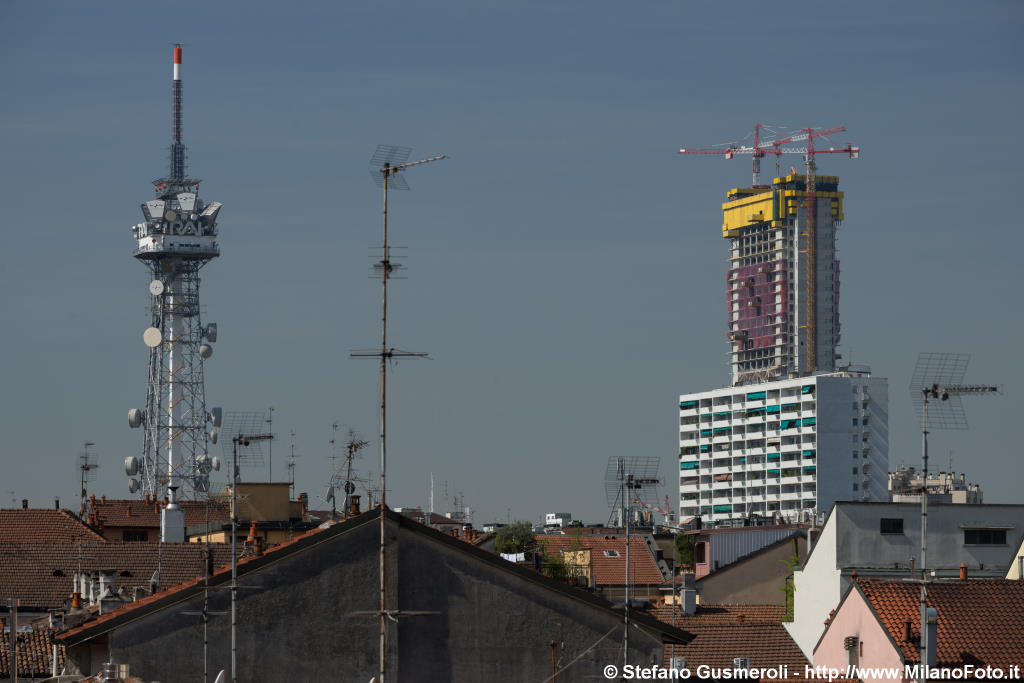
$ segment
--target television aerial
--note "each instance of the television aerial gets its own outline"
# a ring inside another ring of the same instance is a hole
[[[658,504],[658,487],[661,483],[658,473],[661,462],[661,457],[643,456],[611,456],[608,461],[604,480],[607,504],[611,510],[608,524],[621,527],[625,525],[625,519],[634,505],[639,504],[648,508],[656,508]]]
[[[86,484],[95,480],[95,475],[94,470],[99,468],[95,453],[89,450],[96,444],[88,440],[83,442],[83,450],[78,457],[79,461],[80,479],[80,509],[79,516],[84,519],[86,514],[86,507],[87,489]]]

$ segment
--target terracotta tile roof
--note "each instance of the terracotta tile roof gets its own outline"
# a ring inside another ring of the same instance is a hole
[[[49,677],[51,670],[55,630],[48,628],[38,628],[33,630],[19,633],[18,655],[18,677]],[[12,679],[10,668],[10,632],[0,633],[0,679]],[[58,645],[58,671],[63,669],[64,663],[65,649],[63,645]]]
[[[161,510],[163,506],[162,501],[147,502],[143,500],[114,499],[96,498],[91,501],[92,509],[87,520],[94,526],[145,528],[159,529]],[[184,512],[186,527],[201,525],[206,523],[206,501],[180,501],[179,505]],[[210,524],[222,523],[230,520],[230,506],[227,502],[210,501]]]
[[[535,537],[538,543],[543,545],[545,554],[560,554],[565,551],[584,549],[590,549],[593,579],[595,586],[610,585],[626,585],[626,540],[624,536],[619,537],[558,535],[541,535]],[[633,536],[630,540],[630,583],[643,585],[652,584],[659,585],[664,582],[664,577],[659,569],[654,556],[642,537]]]
[[[937,638],[938,642],[937,659],[939,666],[957,666],[968,663],[989,665],[1004,668],[1024,661],[1024,641],[1022,637],[1021,616],[1024,612],[1024,582],[990,579],[938,582],[929,585],[927,604],[938,611]],[[899,648],[906,662],[920,662],[918,646],[920,635],[920,586],[909,582],[893,582],[858,579],[856,586]],[[904,637],[908,619],[910,623],[911,639]]]
[[[687,631],[692,623],[698,626],[743,623],[781,623],[785,615],[785,607],[781,605],[697,605],[696,615],[685,615],[677,606],[674,615],[676,626]],[[669,624],[673,623],[673,605],[659,605],[647,608],[647,613]]]
[[[80,568],[84,571],[113,569],[116,574],[118,588],[126,587],[129,591],[137,586],[147,587],[157,567],[158,550],[156,543],[138,543],[89,542],[56,544],[42,543],[0,543],[0,596],[19,597],[23,610],[60,608],[71,597],[74,572]],[[159,552],[161,559],[161,586],[166,587],[203,574],[203,545],[196,543],[163,544]],[[230,545],[211,544],[214,567],[230,562]]]
[[[63,544],[81,540],[86,541],[104,541],[103,537],[68,510],[60,509],[19,509],[0,509],[0,543],[11,542],[31,542]]]
[[[763,623],[699,624],[684,622],[678,627],[696,636],[686,645],[666,645],[664,666],[668,666],[672,657],[684,657],[689,670],[694,671],[697,666],[704,665],[731,669],[735,658],[745,657],[749,659],[751,668],[789,666],[789,674],[802,673],[809,662],[781,623]]]

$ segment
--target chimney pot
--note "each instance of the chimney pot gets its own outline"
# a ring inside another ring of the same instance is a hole
[[[744,615],[741,611],[737,616],[737,622],[739,623],[743,623],[745,619]]]
[[[71,605],[73,609],[80,609],[82,606],[81,592],[75,591],[72,597],[72,605]]]
[[[60,509],[60,503],[59,498],[55,498],[55,509],[58,510]]]
[[[960,568],[960,574],[959,578],[963,581],[966,581],[968,577],[968,569],[966,563],[961,563]]]
[[[95,502],[95,494],[89,494],[89,498],[90,504],[94,504]]]
[[[28,499],[22,499],[22,509],[28,509]]]

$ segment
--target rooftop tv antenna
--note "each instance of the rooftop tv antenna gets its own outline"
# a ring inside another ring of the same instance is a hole
[[[371,168],[370,173],[374,181],[383,191],[383,236],[381,261],[374,265],[374,271],[380,275],[382,286],[381,342],[379,350],[353,352],[350,356],[359,358],[374,357],[380,360],[380,436],[380,541],[379,568],[380,572],[379,653],[379,669],[376,683],[384,683],[386,670],[386,648],[388,612],[386,590],[386,514],[386,464],[387,368],[389,361],[398,358],[426,357],[427,353],[419,352],[401,351],[388,346],[387,331],[388,309],[388,282],[393,272],[401,266],[392,261],[388,236],[388,188],[408,190],[409,186],[401,172],[408,168],[445,159],[445,155],[439,155],[412,162],[408,161],[412,148],[388,145],[379,145],[370,161]]]
[[[85,520],[86,514],[86,507],[87,489],[86,484],[95,480],[95,475],[94,470],[99,468],[99,464],[96,461],[96,455],[89,450],[96,444],[88,440],[83,442],[83,451],[79,456],[80,484],[80,506],[79,517]]]
[[[628,641],[631,569],[630,548],[631,544],[629,524],[633,505],[637,503],[657,505],[657,486],[661,483],[658,474],[660,457],[638,456],[625,457],[611,456],[607,464],[605,478],[606,499],[613,512],[609,522],[618,514],[620,525],[624,525],[626,538],[624,607],[623,658],[623,671],[628,664]]]
[[[238,589],[237,576],[237,554],[236,550],[238,518],[237,511],[237,487],[239,479],[240,448],[259,452],[261,443],[271,441],[274,437],[273,433],[256,431],[246,432],[241,427],[261,424],[264,418],[262,413],[234,413],[234,421],[228,421],[229,426],[239,426],[239,431],[234,434],[231,439],[233,457],[232,461],[231,484],[231,552],[232,556],[231,577],[231,665],[230,669],[232,682],[237,683],[237,593]],[[229,419],[233,416],[229,414]]]
[[[289,440],[290,446],[290,452],[288,464],[290,491],[290,499],[295,499],[295,434],[294,430],[290,430]]]
[[[182,46],[177,43],[173,49],[172,78],[172,135],[168,176],[153,180],[155,197],[141,205],[145,221],[132,226],[135,249],[133,256],[146,266],[150,279],[148,286],[150,324],[141,337],[149,352],[146,405],[129,410],[128,420],[130,428],[143,428],[142,452],[125,460],[129,491],[138,495],[168,496],[169,504],[162,516],[162,527],[169,531],[168,540],[184,540],[184,527],[176,500],[208,492],[208,473],[202,472],[208,462],[208,444],[216,438],[207,432],[209,422],[219,426],[206,408],[203,365],[212,355],[218,329],[215,323],[203,324],[199,293],[199,270],[219,255],[217,217],[222,204],[216,202],[203,203],[198,194],[200,180],[186,177],[186,148],[182,136]]]
[[[921,493],[921,552],[920,637],[922,672],[919,680],[925,681],[924,664],[935,664],[935,643],[927,642],[928,609],[926,604],[927,592],[927,520],[928,498],[928,437],[931,429],[965,430],[968,426],[962,400],[963,396],[999,393],[999,386],[965,383],[964,378],[970,357],[967,353],[919,353],[910,386],[910,395],[922,432],[922,451],[923,467]]]

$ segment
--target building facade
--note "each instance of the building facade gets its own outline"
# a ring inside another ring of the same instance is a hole
[[[888,441],[887,418],[887,379],[872,377],[869,369],[851,367],[837,372],[680,395],[680,519],[699,516],[704,523],[718,524],[731,520],[762,516],[790,522],[807,521],[839,500],[887,501]]]
[[[817,176],[814,219],[807,221],[805,176],[793,174],[775,179],[770,187],[731,189],[723,206],[723,235],[730,243],[730,264],[727,276],[728,333],[733,385],[836,370],[836,350],[840,340],[839,306],[839,262],[836,257],[836,229],[843,218],[843,193],[838,191],[838,176]]]

